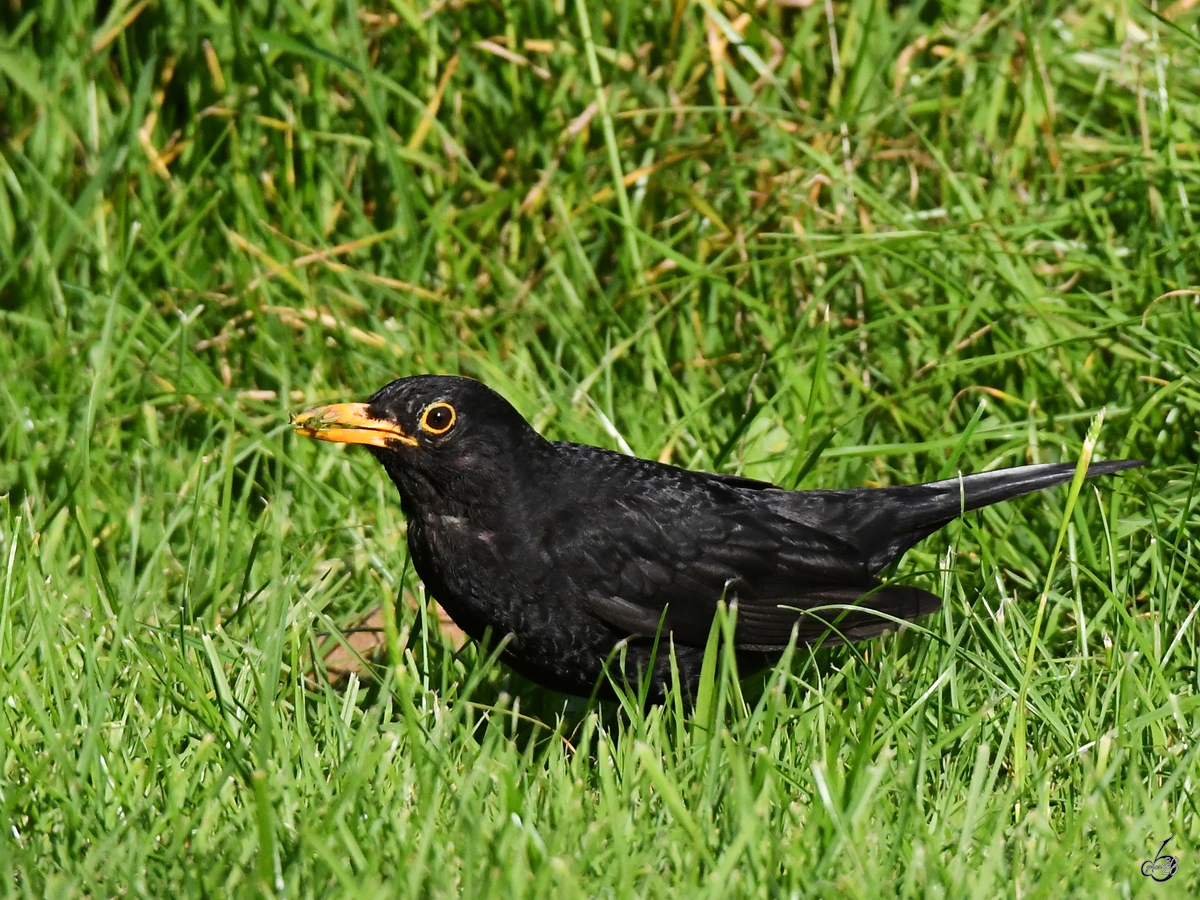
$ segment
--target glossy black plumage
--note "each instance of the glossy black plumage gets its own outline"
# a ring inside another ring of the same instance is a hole
[[[625,642],[625,677],[635,678],[649,666],[656,631],[670,637],[685,687],[693,692],[714,613],[720,599],[737,603],[735,640],[743,659],[761,665],[781,653],[795,632],[799,643],[864,639],[937,610],[938,596],[907,584],[880,586],[878,574],[913,544],[970,510],[1071,480],[1076,467],[1071,463],[1018,467],[922,485],[857,490],[789,491],[742,477],[699,473],[581,445],[548,441],[537,434],[505,399],[477,381],[448,376],[417,376],[394,381],[365,403],[315,409],[297,419],[297,430],[316,438],[367,444],[399,489],[412,560],[427,589],[472,638],[511,636],[503,658],[519,672],[552,689],[588,696],[599,683],[618,646]],[[654,663],[653,694],[659,697],[670,672],[665,641]],[[1139,460],[1093,463],[1089,476],[1140,466]]]

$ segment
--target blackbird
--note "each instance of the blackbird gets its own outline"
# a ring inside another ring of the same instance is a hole
[[[971,510],[1072,480],[1075,463],[1029,465],[917,485],[868,489],[793,491],[741,476],[704,473],[540,436],[507,400],[480,382],[460,377],[421,375],[393,381],[362,403],[337,404],[306,411],[293,420],[298,433],[321,440],[367,445],[398,488],[412,562],[429,591],[472,639],[509,636],[502,656],[515,670],[545,687],[573,694],[613,694],[609,676],[634,682],[650,671],[650,699],[659,701],[671,679],[669,647],[673,649],[683,687],[694,698],[707,639],[719,601],[736,606],[734,641],[741,666],[765,667],[794,640],[800,644],[862,640],[936,611],[941,598],[919,587],[881,582],[878,575],[912,545]],[[1139,459],[1092,463],[1089,477],[1141,466]]]

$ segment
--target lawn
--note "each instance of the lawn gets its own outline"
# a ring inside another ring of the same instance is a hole
[[[783,897],[1112,898],[1200,896],[1200,237],[1200,5],[1192,2],[715,2],[190,0],[10,0],[0,13],[0,897]],[[361,399],[394,377],[424,372],[470,374],[500,390],[547,436],[808,489],[899,484],[1030,462],[1143,457],[1147,467],[977,511],[915,547],[890,575],[941,594],[943,611],[903,633],[849,648],[798,649],[773,671],[740,683],[727,656],[714,654],[713,690],[696,710],[572,701],[523,681],[471,643],[457,651],[409,564],[398,497],[368,453],[295,437],[288,415],[321,403]],[[344,630],[380,605],[391,616],[382,658],[334,684],[321,658]],[[1179,872],[1161,884],[1141,873],[1165,839]]]

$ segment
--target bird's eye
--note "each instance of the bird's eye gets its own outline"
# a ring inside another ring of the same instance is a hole
[[[431,405],[424,410],[419,424],[423,430],[434,435],[442,435],[449,431],[453,426],[456,420],[456,412],[450,404],[443,402],[439,402]]]

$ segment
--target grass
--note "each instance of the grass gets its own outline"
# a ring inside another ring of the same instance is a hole
[[[1200,894],[1198,670],[1200,371],[1196,206],[1200,198],[1198,8],[1118,2],[735,4],[549,2],[329,4],[21,1],[0,8],[0,893],[10,897],[223,896],[1152,897]],[[976,512],[908,553],[896,575],[940,591],[947,604],[921,628],[855,647],[807,652],[743,685],[722,659],[702,709],[594,707],[537,690],[470,646],[455,654],[402,594],[424,597],[407,561],[398,501],[368,456],[293,438],[287,415],[316,403],[359,398],[396,376],[427,371],[473,374],[502,391],[547,435],[807,488],[907,482],[1008,464],[1078,458],[1101,410],[1097,455],[1146,457],[1148,468]],[[335,690],[311,674],[315,642],[383,601],[401,609],[382,679]],[[1180,871],[1161,886],[1139,872],[1168,836]]]

